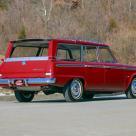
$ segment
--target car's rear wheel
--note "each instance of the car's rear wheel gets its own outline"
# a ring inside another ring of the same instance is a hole
[[[34,92],[28,91],[18,91],[16,90],[14,91],[16,99],[20,102],[31,102],[33,100],[34,96]]]
[[[132,99],[132,98],[136,98],[136,78],[134,78],[131,83],[131,84],[128,89],[126,93],[127,98]]]
[[[69,84],[64,87],[63,95],[64,95],[66,101],[69,102],[73,102],[80,101],[82,99],[83,91],[83,85],[82,81],[78,79],[73,79],[75,80],[72,80]]]

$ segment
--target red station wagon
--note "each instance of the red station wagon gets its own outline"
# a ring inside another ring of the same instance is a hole
[[[92,99],[95,94],[104,93],[108,93],[125,92],[128,98],[136,98],[136,67],[127,65],[119,64],[113,55],[108,45],[104,44],[91,42],[72,40],[48,39],[26,39],[24,40],[12,41],[8,43],[8,48],[6,53],[5,58],[2,62],[0,69],[0,86],[3,87],[10,88],[14,90],[16,99],[20,102],[30,102],[38,92],[43,91],[47,95],[55,93],[63,93],[63,94],[67,102],[74,101],[78,101],[82,99]]]

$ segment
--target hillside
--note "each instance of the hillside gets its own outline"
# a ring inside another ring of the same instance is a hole
[[[12,39],[33,38],[47,38],[45,37],[62,38],[89,40],[109,43],[120,62],[136,65],[136,0],[118,0],[120,1],[114,0],[11,0],[0,0],[0,47],[1,45],[0,51],[1,55],[5,53],[6,45],[7,41]]]

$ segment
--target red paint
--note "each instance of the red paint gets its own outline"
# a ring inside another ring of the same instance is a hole
[[[55,39],[49,41],[49,45],[48,54],[49,59],[47,60],[26,61],[27,65],[22,65],[22,61],[12,62],[3,62],[0,68],[0,74],[2,74],[2,79],[6,79],[27,78],[56,78],[56,83],[52,85],[63,87],[74,78],[79,78],[83,80],[84,84],[85,90],[96,91],[109,91],[113,92],[122,91],[126,91],[130,83],[134,76],[136,76],[136,67],[134,66],[124,65],[117,63],[113,63],[91,62],[69,61],[58,61],[54,58],[56,58],[57,44],[59,43],[76,44],[86,46],[86,45],[103,46],[109,46],[105,44],[91,42],[72,40],[63,40]],[[14,42],[9,42],[7,51],[5,57],[5,58],[9,58],[10,57]],[[22,84],[22,80],[18,80],[16,84],[16,85],[21,84]],[[35,84],[35,86],[43,86],[43,84]],[[49,75],[46,75],[47,72],[53,74]],[[0,84],[2,85],[0,86],[6,86],[4,85]],[[70,66],[73,65],[75,66]],[[49,84],[44,84],[47,85]]]
[[[13,42],[10,41],[8,45],[7,51],[5,55],[5,58],[9,58],[13,47]]]

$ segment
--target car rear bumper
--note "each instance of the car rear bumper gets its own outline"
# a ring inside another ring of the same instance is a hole
[[[15,81],[18,80],[23,80],[25,85],[26,86],[33,85],[37,85],[50,84],[54,84],[56,82],[56,78],[23,78],[19,79],[0,79],[0,86],[7,86],[12,87],[10,86],[15,86]]]

